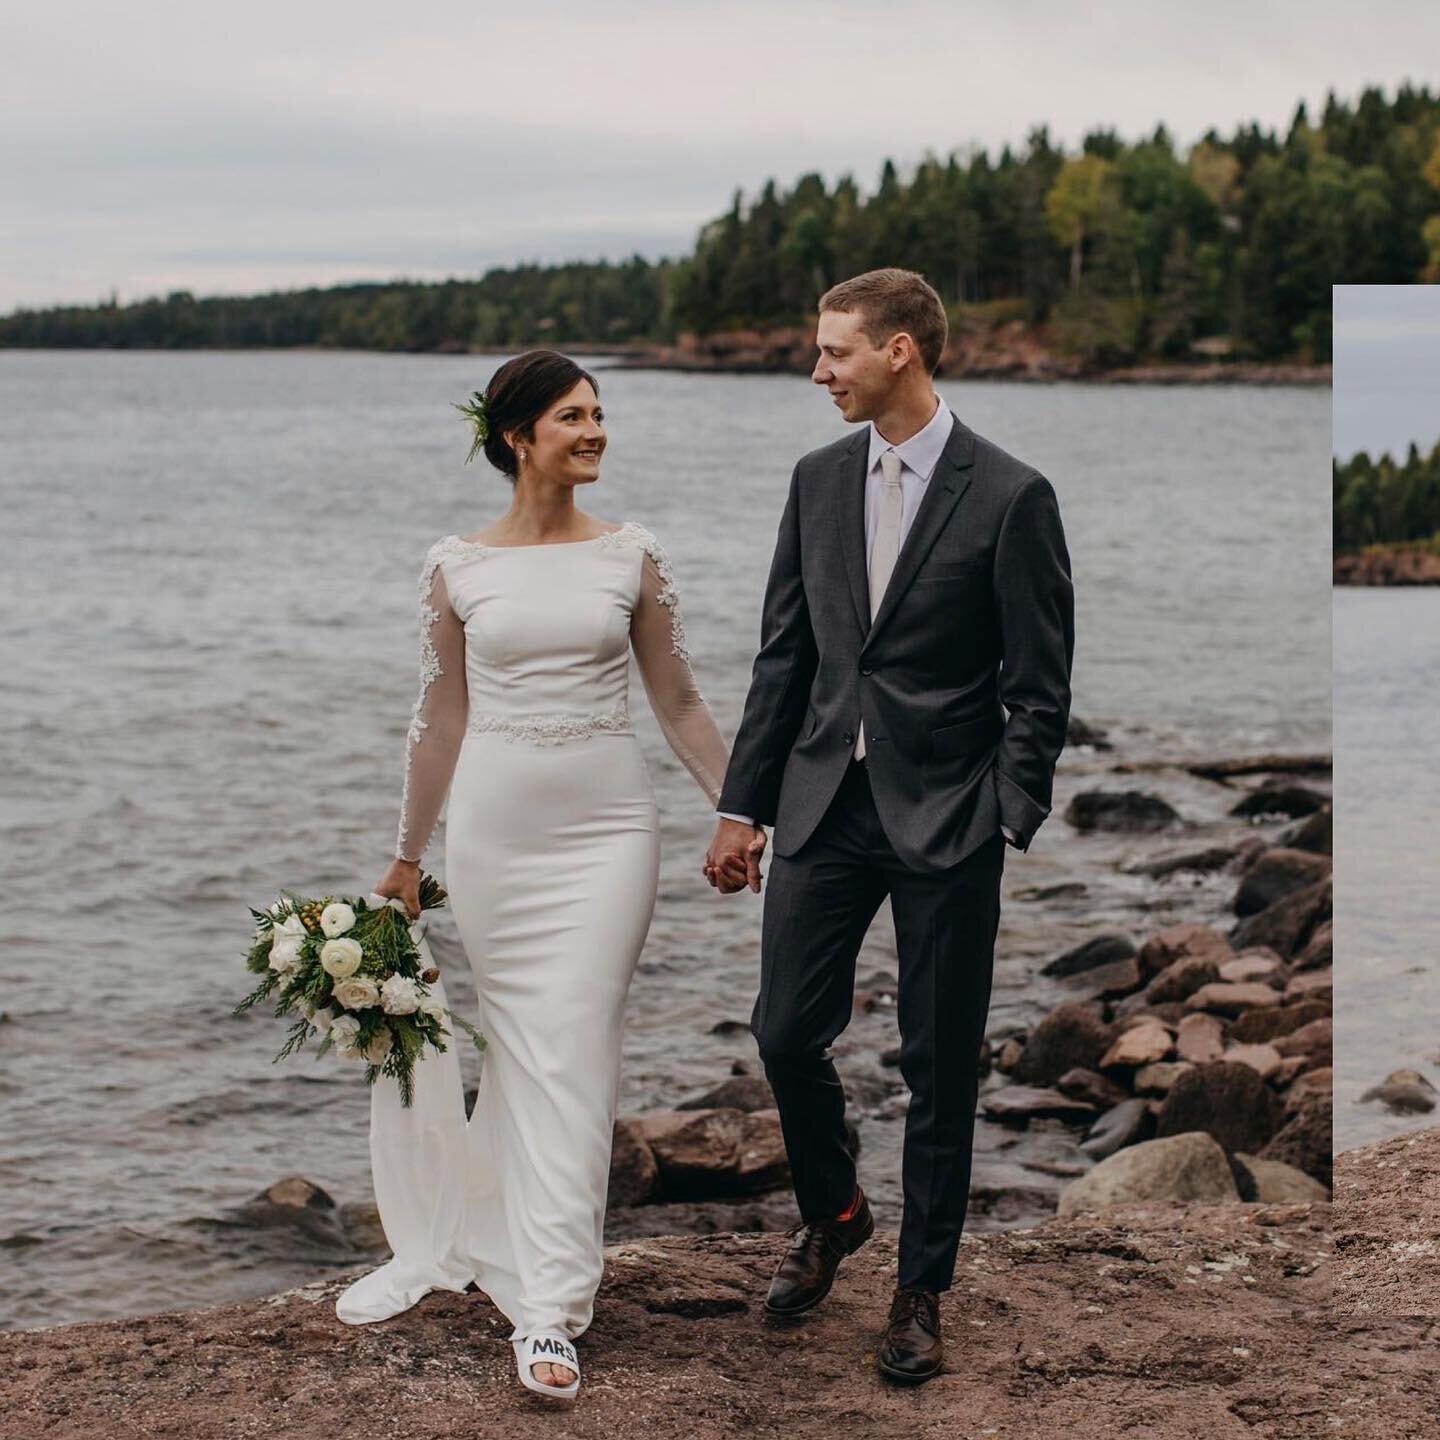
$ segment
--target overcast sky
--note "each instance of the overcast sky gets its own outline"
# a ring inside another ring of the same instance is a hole
[[[1343,285],[1334,287],[1333,445],[1336,456],[1345,461],[1362,449],[1375,456],[1386,450],[1401,459],[1412,440],[1427,454],[1440,438],[1440,285]]]
[[[1416,57],[1440,55],[1440,8],[1376,0],[1327,30],[1310,3],[1215,0],[1208,4],[1118,3],[1089,7],[1039,0],[822,0],[688,4],[680,0],[527,0],[526,4],[279,1],[5,0],[0,16],[0,308],[94,301],[115,289],[123,301],[182,287],[210,295],[367,279],[472,275],[497,263],[684,253],[733,193],[818,170],[831,182],[848,170],[868,192],[887,155],[903,165],[964,146],[1020,146],[1037,123],[1070,149],[1095,126],[1137,140],[1162,120],[1181,145],[1252,120],[1284,130],[1300,98],[1318,112],[1328,87],[1350,100],[1366,85],[1427,80]]]

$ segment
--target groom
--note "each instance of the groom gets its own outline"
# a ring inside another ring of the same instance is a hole
[[[717,889],[759,888],[765,823],[774,823],[774,853],[762,918],[761,984],[750,1022],[778,1107],[802,1223],[775,1273],[764,1307],[774,1317],[803,1314],[827,1295],[840,1260],[869,1239],[874,1223],[846,1142],[844,1091],[827,1049],[851,1019],[856,953],[879,906],[889,896],[897,940],[900,1070],[910,1092],[904,1139],[897,1285],[876,1362],[894,1380],[926,1380],[942,1366],[938,1294],[950,1287],[968,1200],[979,1052],[985,1031],[1006,844],[1025,850],[1050,809],[1053,771],[1066,736],[1073,648],[1073,599],[1069,559],[1053,487],[1037,470],[972,431],[938,399],[932,380],[947,338],[947,318],[937,292],[917,273],[886,267],[840,283],[821,296],[814,381],[827,388],[844,419],[865,428],[803,456],[793,470],[763,603],[762,641],[717,809],[721,816],[703,871]]]

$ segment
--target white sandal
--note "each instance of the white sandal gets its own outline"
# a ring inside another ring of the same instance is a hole
[[[562,1399],[573,1399],[578,1391],[580,1380],[580,1369],[575,1348],[572,1342],[554,1330],[540,1332],[513,1340],[519,1377],[526,1387],[539,1394]],[[566,1386],[550,1384],[536,1378],[530,1367],[541,1362],[561,1364],[575,1371],[575,1379]]]

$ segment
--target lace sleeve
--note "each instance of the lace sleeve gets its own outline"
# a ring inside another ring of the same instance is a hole
[[[406,740],[401,812],[395,853],[398,858],[419,862],[427,845],[449,790],[468,715],[464,628],[451,604],[436,544],[427,555],[419,582],[420,686]]]
[[[671,749],[714,804],[718,798],[730,756],[709,709],[697,687],[690,667],[673,575],[667,555],[650,534],[642,531],[643,554],[639,595],[631,619],[631,641],[650,704]]]

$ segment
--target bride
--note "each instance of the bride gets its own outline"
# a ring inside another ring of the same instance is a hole
[[[630,648],[665,738],[714,807],[724,778],[728,751],[692,677],[671,566],[656,538],[640,523],[606,524],[575,507],[575,490],[597,480],[606,439],[595,378],[560,353],[535,349],[505,362],[466,408],[478,448],[515,486],[509,512],[479,535],[444,535],[429,548],[419,580],[421,687],[408,733],[396,857],[375,890],[418,917],[420,860],[448,795],[445,882],[455,923],[474,976],[486,1047],[477,1097],[467,1125],[454,1049],[418,1062],[415,1110],[403,1112],[387,1086],[373,1087],[371,1147],[377,1200],[394,1259],[353,1283],[336,1303],[340,1319],[357,1324],[388,1318],[436,1288],[464,1290],[472,1280],[510,1320],[519,1379],[537,1392],[571,1399],[580,1385],[574,1341],[588,1329],[602,1272],[603,1230],[627,991],[652,918],[658,877],[659,831],[655,797],[627,708]],[[745,879],[746,856],[715,856],[733,889]],[[758,857],[765,833],[757,828],[749,848]]]

